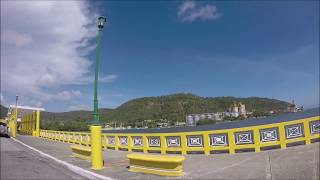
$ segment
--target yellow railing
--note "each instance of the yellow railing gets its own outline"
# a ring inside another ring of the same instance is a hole
[[[267,147],[278,147],[284,150],[288,145],[301,142],[307,144],[317,140],[320,138],[320,119],[319,115],[314,117],[270,124],[245,127],[229,129],[202,131],[165,133],[102,133],[102,144],[104,148],[109,149],[135,151],[140,151],[145,153],[152,152],[158,152],[162,154],[173,153],[178,153],[185,154],[199,152],[208,155],[212,153],[226,152],[233,154],[239,151],[250,150],[258,152]],[[90,146],[90,133],[78,132],[72,132],[45,130],[40,130],[40,137],[53,140],[82,145]]]
[[[20,130],[18,130],[22,133],[31,135],[35,136],[39,136],[40,124],[40,111],[32,111],[31,113],[24,115],[21,119],[20,126]]]

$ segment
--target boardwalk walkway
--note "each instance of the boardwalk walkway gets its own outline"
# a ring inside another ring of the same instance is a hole
[[[12,139],[2,137],[0,138],[1,148],[1,169],[0,178],[1,180],[12,179],[33,179],[31,180],[39,179],[43,180],[50,179],[62,180],[67,179],[85,179],[81,176],[68,170],[60,167],[58,164],[40,156],[33,151],[28,149],[12,140]]]
[[[175,178],[174,179],[266,179],[270,180],[283,179],[310,179],[319,180],[319,143],[313,143],[310,145],[304,145],[288,148],[284,150],[279,149],[275,150],[264,151],[259,153],[247,152],[249,153],[240,153],[232,155],[226,154],[216,154],[207,156],[203,155],[187,155],[183,168],[185,173],[183,177]],[[173,179],[153,175],[148,175],[128,172],[127,168],[129,164],[125,156],[128,152],[124,151],[104,150],[103,152],[105,164],[105,168],[101,171],[92,171],[102,175],[116,179]],[[57,158],[88,170],[90,170],[90,163],[85,161],[69,157],[71,154],[70,145],[66,143],[53,141],[29,136],[23,136],[19,135],[17,139],[32,147]]]

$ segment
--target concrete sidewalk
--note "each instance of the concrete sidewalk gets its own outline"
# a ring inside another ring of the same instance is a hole
[[[86,178],[69,170],[69,169],[64,168],[59,164],[51,161],[43,157],[39,156],[39,154],[34,151],[29,149],[22,145],[16,142],[11,138],[0,137],[0,145],[1,149],[0,156],[1,164],[0,179],[3,180],[17,179],[48,180],[54,179],[58,180],[71,179],[75,179],[84,180],[88,178]]]
[[[319,143],[314,143],[310,145],[304,145],[288,148],[284,150],[279,149],[275,150],[264,151],[259,153],[250,152],[246,153],[240,153],[232,155],[226,154],[218,154],[206,156],[204,155],[186,155],[186,159],[184,163],[183,169],[185,173],[183,177],[174,178],[170,177],[165,177],[128,172],[129,163],[125,155],[129,153],[125,151],[104,150],[103,153],[105,164],[105,168],[100,171],[92,171],[94,172],[111,178],[124,180],[129,179],[269,179],[309,179],[319,180]],[[17,139],[32,147],[59,159],[91,171],[90,166],[90,162],[70,157],[71,153],[70,144],[29,136],[18,135]]]

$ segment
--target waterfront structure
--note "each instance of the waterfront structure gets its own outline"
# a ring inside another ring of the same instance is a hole
[[[245,106],[246,105],[240,102],[238,103],[234,102],[228,110],[229,111],[223,112],[206,113],[196,114],[190,114],[186,116],[186,123],[188,126],[192,126],[196,125],[197,122],[203,119],[210,119],[218,121],[223,120],[224,117],[237,117],[242,116],[247,117],[245,116],[249,113],[246,110]]]
[[[287,107],[287,112],[296,112],[303,111],[303,106],[297,106],[294,101],[293,99],[292,103],[290,103]]]
[[[231,117],[246,116],[247,112],[246,111],[245,104],[243,104],[240,102],[238,103],[233,103],[231,107],[229,109],[230,114],[231,112]]]
[[[193,154],[197,153],[206,155],[224,152],[231,154],[246,151],[260,152],[260,151],[271,148],[279,148],[284,149],[293,144],[310,144],[318,140],[320,131],[319,109],[315,108],[304,112],[290,113],[269,117],[258,119],[250,119],[215,125],[200,126],[194,127],[172,128],[136,129],[118,130],[106,130],[102,135],[102,144],[105,149],[122,150],[126,150],[130,152],[156,153],[167,154],[172,153],[189,154]],[[61,131],[41,130],[40,137],[53,140],[90,146],[91,142],[90,133],[84,132],[69,132]]]

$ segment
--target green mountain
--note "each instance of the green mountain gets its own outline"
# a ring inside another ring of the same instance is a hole
[[[254,97],[245,98],[225,97],[202,97],[191,94],[186,94],[182,93],[180,94],[176,94],[165,96],[140,98],[129,101],[123,104],[110,112],[105,116],[100,119],[106,121],[115,121],[122,122],[137,121],[151,119],[166,119],[172,122],[181,121],[185,121],[185,117],[187,114],[198,113],[202,113],[217,112],[225,111],[230,107],[233,102],[241,102],[245,104],[247,111],[255,111],[266,112],[272,110],[279,113],[284,111],[288,105],[288,103],[280,100],[264,98]]]
[[[243,102],[246,106],[246,110],[252,112],[268,112],[272,110],[276,113],[282,113],[287,107],[289,103],[274,99],[254,97],[243,98],[229,97],[202,97],[191,94],[179,93],[181,94],[175,94],[164,96],[139,98],[131,100],[114,109],[101,109],[99,110],[101,122],[104,123],[116,122],[119,126],[121,122],[124,125],[137,125],[137,122],[141,122],[144,120],[154,120],[165,119],[172,123],[178,121],[185,121],[186,114],[199,113],[205,113],[226,111],[230,107],[233,102]],[[41,127],[45,129],[66,130],[88,130],[88,126],[92,117],[92,111],[71,111],[69,112],[41,112]]]

